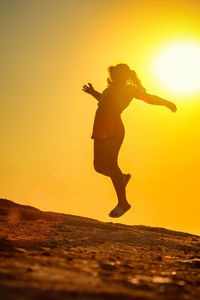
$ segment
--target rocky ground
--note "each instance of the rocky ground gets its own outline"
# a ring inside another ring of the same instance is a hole
[[[124,299],[132,299],[143,300],[147,299],[162,300],[200,299],[200,236],[159,228],[144,226],[128,226],[120,224],[106,223],[87,218],[70,215],[44,212],[32,207],[20,205],[5,199],[0,199],[0,299],[18,299],[22,300],[31,299],[43,300],[48,299],[79,299],[83,300],[96,299],[100,300],[107,299],[119,300]]]

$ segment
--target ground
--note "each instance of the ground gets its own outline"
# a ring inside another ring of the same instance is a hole
[[[22,300],[33,299],[37,300],[54,299],[58,300],[62,299],[95,300],[112,299],[163,300],[200,299],[200,236],[159,228],[138,225],[130,226],[120,224],[106,223],[87,218],[70,215],[47,212],[43,212],[33,207],[21,205],[5,199],[0,199],[0,299],[9,300],[18,299]]]

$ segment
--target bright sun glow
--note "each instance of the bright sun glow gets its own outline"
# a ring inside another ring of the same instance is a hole
[[[163,84],[167,87],[172,90],[176,92],[183,93],[191,93],[195,92],[200,89],[200,47],[197,43],[187,42],[179,42],[171,45],[163,49],[163,51],[156,58],[154,67],[156,75]]]

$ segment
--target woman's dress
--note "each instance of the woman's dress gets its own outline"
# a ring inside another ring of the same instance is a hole
[[[145,99],[145,95],[144,91],[132,85],[128,84],[124,84],[116,85],[112,84],[112,85],[105,89],[102,94],[101,98],[99,99],[98,106],[95,116],[94,121],[93,129],[91,139],[98,139],[103,140],[110,137],[116,137],[123,140],[125,133],[124,125],[121,118],[121,114],[123,111],[129,104],[132,100],[133,97],[142,99],[148,103],[148,99]]]

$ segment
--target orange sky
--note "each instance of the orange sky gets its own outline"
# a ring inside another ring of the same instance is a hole
[[[200,234],[199,212],[200,208],[199,175],[200,163],[199,154],[200,150],[199,141],[200,93],[183,95],[174,92],[161,83],[154,73],[153,62],[162,47],[181,39],[188,41],[199,41],[200,22],[199,17],[200,6],[199,1],[149,1],[82,1],[20,0],[18,1],[2,1],[0,5],[1,41],[1,108],[0,113],[1,127],[0,184],[1,196],[19,203],[32,205],[43,210],[61,212],[91,217],[105,221],[116,221],[108,217],[108,213],[116,204],[116,196],[110,179],[95,172],[92,165],[93,141],[90,139],[94,115],[97,105],[95,99],[81,91],[82,85],[90,81],[100,93],[106,86],[107,66],[123,61],[137,72],[148,92],[176,102],[178,110],[176,114],[172,113],[164,107],[149,105],[135,99],[122,115],[126,130],[126,134],[119,158],[119,163],[123,171],[133,173],[133,178],[127,186],[127,197],[132,205],[133,209],[117,221],[127,224],[140,224],[161,227]]]

